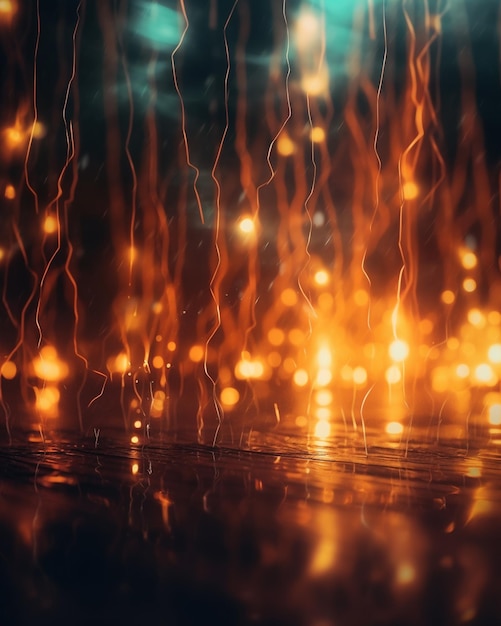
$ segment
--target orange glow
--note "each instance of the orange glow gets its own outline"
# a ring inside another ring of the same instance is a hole
[[[299,369],[294,372],[293,378],[294,382],[297,386],[302,387],[306,386],[308,384],[309,378],[308,374],[305,370],[301,369]]]
[[[114,357],[110,357],[107,361],[107,366],[108,370],[112,373],[117,373],[124,374],[128,372],[131,365],[128,357],[126,353],[123,352]]]
[[[33,364],[33,369],[36,376],[42,380],[52,382],[56,382],[62,380],[68,376],[69,370],[68,365],[63,361],[59,359],[57,352],[53,346],[45,346],[40,351],[40,356],[34,359]]]
[[[333,395],[331,391],[327,390],[319,390],[315,395],[315,402],[320,406],[328,406],[332,403],[333,399]]]
[[[458,364],[456,368],[456,373],[459,378],[467,378],[470,374],[470,369],[467,364],[461,363],[463,364]]]
[[[400,436],[403,432],[404,429],[401,423],[394,421],[387,423],[385,429],[388,434],[394,436]]]
[[[288,157],[294,154],[296,149],[296,145],[290,138],[287,134],[283,133],[278,139],[277,144],[277,151],[281,156]]]
[[[324,270],[319,270],[315,273],[314,278],[314,280],[316,284],[320,286],[324,286],[328,284],[329,282],[329,274]]]
[[[395,340],[390,344],[389,349],[389,354],[391,359],[396,362],[400,362],[404,361],[408,358],[409,354],[409,347],[407,343],[401,340]]]
[[[14,379],[17,373],[17,368],[15,363],[11,361],[7,361],[2,364],[0,371],[0,375],[4,378],[8,380]]]
[[[238,379],[242,380],[249,379],[258,379],[262,377],[264,373],[264,367],[261,361],[257,360],[241,359],[237,364],[235,368],[235,375]]]
[[[467,278],[463,281],[462,285],[464,290],[468,293],[472,293],[476,290],[477,286],[477,285],[476,281],[472,278]]]
[[[317,143],[318,144],[324,142],[326,136],[325,132],[323,128],[316,126],[318,127],[313,127],[310,132],[310,138],[313,143]]]
[[[486,319],[482,312],[478,309],[471,309],[468,313],[467,318],[470,324],[479,328],[484,328],[486,324]]]
[[[392,365],[387,369],[385,374],[385,378],[388,384],[398,384],[401,380],[402,376],[400,368],[396,365]]]
[[[11,200],[15,199],[16,195],[16,191],[14,187],[10,184],[5,187],[4,196],[6,199]]]
[[[454,293],[453,292],[449,290],[444,290],[441,295],[441,299],[444,304],[449,304],[447,305],[453,304],[456,298]]]
[[[285,306],[292,307],[296,305],[298,301],[298,297],[296,291],[291,288],[286,288],[281,294],[281,301]]]
[[[239,394],[238,390],[232,387],[226,387],[221,391],[220,396],[220,400],[222,405],[230,408],[235,406],[238,402],[240,398],[240,394]]]
[[[201,362],[204,358],[204,353],[205,355],[204,349],[202,346],[198,345],[193,345],[190,349],[188,354],[189,358],[192,362],[197,363]]]
[[[239,228],[242,233],[246,234],[250,234],[255,232],[255,224],[254,220],[250,217],[243,217],[239,222]]]
[[[329,437],[331,431],[331,427],[329,422],[325,420],[320,420],[316,423],[314,432],[316,438],[324,439]]]
[[[167,398],[165,392],[161,390],[154,391],[154,393],[150,411],[153,418],[157,418],[161,417],[164,411],[165,403]]]
[[[497,343],[490,346],[488,350],[488,358],[491,363],[496,364],[500,364],[501,362],[501,344]]]
[[[317,362],[320,368],[330,368],[332,365],[332,355],[330,350],[327,346],[323,346],[319,351],[317,355]]]
[[[57,219],[53,216],[50,215],[45,218],[43,227],[46,234],[53,234],[57,232],[58,230],[58,223]]]
[[[474,253],[470,251],[467,251],[462,254],[461,258],[461,262],[464,268],[470,270],[468,269],[472,269],[476,267],[478,263],[478,259]]]
[[[483,363],[485,364],[480,364],[476,367],[474,372],[475,378],[479,383],[492,386],[498,383],[498,379],[495,373],[490,365]]]
[[[402,190],[403,196],[405,200],[412,200],[416,199],[419,195],[419,187],[415,182],[409,181],[405,183],[404,182]]]
[[[353,381],[356,385],[360,385],[360,386],[364,385],[367,381],[367,372],[363,367],[359,366],[353,370]]]
[[[9,23],[12,18],[16,12],[17,8],[17,3],[13,0],[0,0],[0,23],[3,22]]]
[[[272,328],[268,333],[268,340],[270,344],[274,346],[278,346],[282,345],[285,339],[285,334],[282,329],[276,328]]]
[[[60,399],[60,392],[57,387],[49,385],[40,389],[35,387],[36,399],[36,409],[47,418],[54,418],[58,416],[58,407]]]
[[[491,425],[496,426],[501,425],[501,403],[494,403],[489,407],[488,414],[488,420]]]

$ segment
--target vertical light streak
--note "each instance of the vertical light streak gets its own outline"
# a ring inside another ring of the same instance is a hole
[[[62,111],[62,118],[65,132],[66,142],[66,160],[59,174],[57,182],[57,193],[55,198],[49,203],[48,208],[54,205],[56,209],[57,231],[57,241],[56,246],[44,269],[43,273],[40,280],[39,293],[39,297],[36,308],[35,321],[39,333],[37,346],[40,347],[43,339],[43,332],[40,320],[40,315],[42,303],[42,299],[45,283],[54,261],[61,249],[61,232],[60,209],[59,201],[63,194],[63,179],[75,155],[74,137],[71,125],[67,118],[67,108],[70,95],[76,75],[76,39],[80,23],[80,13],[81,1],[76,7],[76,20],[72,35],[72,57],[71,74],[67,86],[64,99]],[[69,239],[69,233],[65,234]]]
[[[317,177],[317,165],[315,155],[315,146],[314,141],[310,138],[310,152],[313,171],[311,183],[309,191],[305,199],[304,206],[308,221],[308,231],[305,244],[306,262],[298,276],[298,287],[308,306],[314,318],[318,317],[310,298],[307,295],[301,282],[301,274],[307,270],[311,260],[310,246],[311,242],[313,226],[312,218],[309,210],[308,205],[313,196],[315,189]],[[313,123],[310,102],[310,96],[306,93],[307,112],[308,122],[311,130],[313,127]],[[308,318],[309,330],[310,336],[312,331],[311,320],[312,319]],[[321,66],[323,59],[319,63],[319,67]]]
[[[190,25],[187,14],[185,4],[185,0],[180,0],[180,7],[183,18],[185,24],[178,43],[171,54],[171,65],[175,89],[179,99],[181,111],[181,121],[182,133],[184,145],[186,161],[188,166],[194,173],[193,189],[200,216],[201,222],[205,223],[204,215],[200,195],[198,189],[198,180],[200,175],[200,171],[196,165],[191,161],[190,150],[187,132],[185,104],[179,84],[177,69],[175,59],[178,52],[181,48],[183,44]]]
[[[380,206],[380,187],[382,171],[382,162],[378,146],[380,133],[381,113],[381,98],[388,55],[388,41],[386,17],[386,0],[382,1],[382,20],[384,47],[383,56],[376,94],[376,119],[373,145],[373,149],[377,162],[377,172],[374,187],[374,208],[369,227],[369,233],[371,233],[373,228],[374,222]],[[362,264],[362,271],[366,278],[370,289],[372,285],[371,279],[365,267],[367,248],[363,255]],[[369,329],[371,329],[371,303],[369,298],[367,313],[367,324]],[[369,0],[370,16],[372,26],[374,21],[373,15],[374,9],[372,0]]]
[[[219,245],[221,210],[221,184],[217,175],[217,170],[226,138],[229,128],[229,89],[228,84],[231,68],[231,61],[227,33],[227,29],[239,0],[235,0],[223,27],[223,34],[226,63],[226,68],[224,80],[224,92],[225,124],[215,157],[211,172],[211,176],[216,188],[216,201],[214,242],[216,257],[216,264],[210,282],[210,292],[216,309],[216,322],[211,332],[207,338],[204,357],[204,371],[212,385],[213,399],[218,423],[213,437],[213,446],[216,446],[223,418],[223,410],[217,397],[217,379],[212,377],[208,368],[208,355],[210,343],[220,327],[221,323],[221,313],[218,292],[216,287],[221,261],[221,255]]]
[[[131,212],[129,232],[130,251],[129,258],[129,289],[132,285],[135,256],[134,252],[135,248],[135,226],[137,211],[137,176],[135,166],[130,149],[130,143],[132,134],[134,117],[134,102],[132,92],[132,87],[121,34],[119,29],[117,37],[126,87],[129,106],[127,127],[124,146],[126,156],[129,166],[132,178],[131,201]],[[123,2],[123,10],[126,14],[127,6],[127,2]]]
[[[33,90],[33,120],[29,136],[27,149],[24,164],[24,173],[26,184],[33,196],[35,204],[35,213],[38,214],[39,210],[39,201],[38,194],[30,182],[29,169],[29,160],[34,136],[38,121],[38,106],[37,102],[38,96],[38,58],[41,33],[40,0],[36,0],[36,14],[37,30],[34,51],[33,80],[32,86]]]
[[[286,33],[286,42],[285,59],[287,68],[285,78],[285,92],[287,112],[286,116],[270,143],[267,150],[266,159],[270,175],[267,180],[258,186],[256,192],[256,198],[257,214],[259,214],[260,208],[260,192],[271,183],[275,177],[276,171],[271,160],[271,155],[274,147],[281,134],[284,130],[292,116],[292,109],[289,82],[291,73],[290,54],[290,33],[287,15],[287,0],[282,0],[282,16],[284,21]]]

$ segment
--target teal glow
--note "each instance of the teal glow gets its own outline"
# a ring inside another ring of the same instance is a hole
[[[131,32],[145,40],[154,50],[171,52],[178,43],[182,32],[180,16],[177,11],[148,0],[135,1],[135,15],[134,19],[131,23]]]

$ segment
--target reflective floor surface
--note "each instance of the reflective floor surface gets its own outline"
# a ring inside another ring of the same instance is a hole
[[[102,438],[57,442],[17,441],[0,447],[0,624],[19,624],[260,624],[298,626],[501,624],[501,494],[497,459],[444,447],[426,453],[410,447],[406,456],[393,451],[369,450],[369,455],[340,453],[332,446],[320,454],[287,452],[279,456],[271,442],[252,451],[157,442],[131,450],[129,442]]]

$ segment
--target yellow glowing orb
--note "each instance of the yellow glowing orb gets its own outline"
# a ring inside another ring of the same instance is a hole
[[[478,309],[472,309],[468,311],[467,318],[470,324],[478,328],[483,328],[486,324],[486,319],[483,313]]]
[[[134,422],[134,426],[136,429],[140,429],[142,427],[142,423],[141,420],[137,420]]]
[[[190,349],[188,355],[189,358],[192,362],[197,363],[201,362],[204,358],[204,349],[202,346],[198,345],[193,345]]]
[[[402,424],[398,422],[394,421],[387,423],[386,427],[385,428],[386,433],[393,436],[400,436],[403,432],[404,429]]]
[[[356,385],[360,385],[360,386],[364,385],[367,381],[367,372],[364,367],[358,366],[353,371],[353,381]]]
[[[13,185],[9,184],[5,187],[4,196],[6,199],[11,200],[15,199],[16,195],[16,191]]]
[[[302,81],[302,88],[304,92],[311,96],[319,96],[327,91],[329,82],[328,73],[324,65],[316,74],[310,74],[304,77]]]
[[[471,251],[467,251],[462,254],[461,258],[461,262],[464,268],[469,270],[474,268],[477,266],[478,262],[477,256],[472,252]]]
[[[456,298],[454,293],[450,290],[444,290],[441,295],[441,299],[444,304],[449,304],[447,305],[453,304]]]
[[[462,363],[457,365],[456,370],[456,375],[460,378],[464,379],[468,377],[470,374],[470,369],[467,364]]]
[[[328,284],[329,282],[329,275],[327,271],[325,270],[319,270],[315,273],[314,278],[314,280],[316,284],[320,286],[324,286]]]
[[[43,226],[44,232],[47,234],[53,234],[57,232],[58,230],[58,221],[55,216],[50,215],[45,218]]]
[[[320,406],[328,406],[332,403],[333,399],[333,395],[331,391],[327,390],[319,390],[315,395],[315,402]]]
[[[303,369],[299,369],[294,373],[293,378],[294,383],[299,387],[303,387],[307,385],[309,380],[308,373]]]
[[[4,20],[6,21],[13,17],[13,16],[16,11],[16,3],[12,0],[0,0],[0,20]]]
[[[268,333],[268,340],[271,345],[276,346],[280,346],[284,341],[285,337],[285,333],[281,329],[277,328],[272,328]]]
[[[291,307],[296,305],[298,301],[298,296],[295,290],[291,288],[287,288],[281,292],[280,298],[283,304],[287,306]]]
[[[227,407],[231,407],[235,406],[238,402],[240,398],[240,394],[239,394],[238,390],[232,387],[227,387],[221,390],[220,396],[220,400],[223,406]]]
[[[131,436],[130,440],[132,444],[138,444],[139,442],[139,437],[136,435],[132,435],[134,436]]]
[[[330,408],[321,406],[315,409],[315,415],[318,420],[324,421],[329,420],[332,416],[332,412]]]
[[[478,365],[475,369],[475,379],[480,383],[488,385],[494,385],[499,381],[494,371],[490,365],[485,363],[483,363]]]
[[[321,368],[317,373],[316,380],[316,384],[319,386],[325,386],[329,384],[332,380],[332,373],[330,369],[326,368]]]
[[[329,437],[331,431],[331,427],[329,422],[321,418],[316,424],[314,433],[316,437],[323,439]]]
[[[131,472],[134,476],[135,475],[138,473],[139,469],[139,464],[136,462],[134,462],[131,467]]]
[[[396,362],[401,362],[407,359],[409,352],[409,346],[405,341],[397,339],[390,344],[389,349],[389,354],[391,359]]]
[[[414,181],[408,181],[403,184],[402,189],[402,193],[405,200],[413,200],[417,198],[419,194],[419,187]]]
[[[60,392],[58,388],[54,386],[49,385],[40,389],[35,388],[36,398],[36,407],[45,417],[50,418],[58,417],[58,406],[60,398]]]
[[[295,144],[286,133],[282,133],[277,141],[277,150],[280,155],[286,157],[290,156],[295,153],[296,148]]]
[[[255,224],[254,220],[250,217],[243,217],[239,222],[239,228],[242,233],[246,234],[250,234],[254,232],[255,230]]]
[[[258,360],[241,359],[235,367],[235,376],[241,380],[250,379],[258,379],[262,377],[264,373],[264,367],[262,362]]]
[[[477,285],[476,281],[472,278],[467,278],[463,281],[462,285],[464,290],[468,293],[472,293],[476,290],[477,286]]]
[[[324,346],[320,348],[317,354],[317,362],[320,368],[327,368],[331,367],[332,363],[332,354],[328,346]]]
[[[401,381],[402,374],[400,368],[396,365],[392,365],[386,370],[385,374],[385,378],[388,384],[396,384]]]
[[[488,358],[491,363],[497,364],[501,363],[501,345],[500,343],[496,343],[491,345],[488,350]]]
[[[325,139],[325,132],[323,128],[318,126],[311,128],[310,134],[310,138],[313,143],[322,143]]]
[[[16,364],[12,361],[7,361],[2,364],[0,371],[0,375],[4,378],[8,380],[14,379],[17,373],[17,369]]]
[[[67,377],[69,370],[68,366],[64,361],[60,360],[54,347],[52,346],[44,346],[40,352],[40,356],[34,359],[33,364],[33,369],[36,376],[42,380],[54,382],[59,381]]]
[[[152,360],[152,364],[153,368],[157,369],[161,369],[164,365],[164,360],[162,356],[158,355],[156,355]]]
[[[491,425],[497,426],[501,425],[501,403],[493,403],[489,408],[488,420]]]

